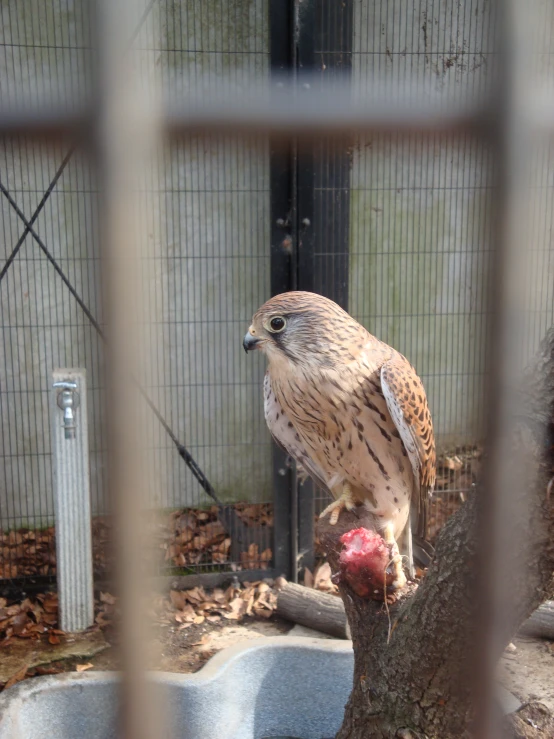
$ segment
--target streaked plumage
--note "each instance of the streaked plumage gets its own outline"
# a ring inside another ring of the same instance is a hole
[[[435,447],[432,423],[423,386],[413,367],[399,352],[377,339],[332,301],[313,293],[291,292],[274,297],[257,310],[245,340],[245,348],[261,348],[269,360],[264,386],[264,405],[266,421],[274,438],[320,486],[328,490],[338,500],[330,514],[333,522],[342,508],[363,503],[373,515],[376,528],[390,544],[398,539],[406,527],[411,507],[417,519],[417,534],[424,536],[428,497],[435,483]]]

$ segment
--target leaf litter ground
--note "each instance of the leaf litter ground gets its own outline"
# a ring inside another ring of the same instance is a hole
[[[214,653],[238,641],[287,633],[292,625],[275,616],[278,583],[270,579],[241,583],[235,577],[229,586],[208,591],[201,586],[185,590],[171,590],[165,594],[145,594],[145,612],[153,628],[153,640],[151,646],[151,668],[166,671],[193,672],[200,668]],[[26,678],[69,671],[110,670],[118,668],[117,647],[119,610],[117,597],[111,593],[99,591],[95,601],[95,625],[81,635],[65,633],[58,626],[58,595],[52,591],[12,602],[0,597],[0,684],[4,689]],[[336,592],[337,588],[331,581],[331,572],[328,564],[323,562],[314,573],[306,572],[306,583],[325,592]]]

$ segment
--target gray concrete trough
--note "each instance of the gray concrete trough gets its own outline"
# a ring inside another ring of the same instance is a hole
[[[236,645],[217,654],[196,674],[152,673],[152,680],[162,687],[168,707],[169,736],[173,739],[261,739],[281,737],[304,739],[322,739],[334,736],[340,727],[352,683],[353,665],[352,645],[349,641],[295,637],[271,637]],[[117,691],[117,676],[112,673],[86,672],[41,677],[25,681],[0,695],[0,739],[116,739]]]

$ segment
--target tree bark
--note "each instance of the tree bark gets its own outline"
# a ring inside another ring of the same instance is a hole
[[[431,739],[459,739],[470,735],[472,711],[472,671],[471,646],[477,642],[476,603],[476,553],[478,544],[479,496],[477,491],[447,523],[438,538],[434,560],[419,587],[409,584],[392,605],[359,597],[342,581],[339,586],[351,630],[355,659],[353,688],[337,739],[388,739],[392,737],[427,737]],[[499,654],[521,625],[542,602],[553,594],[554,546],[554,493],[551,482],[554,472],[554,362],[554,334],[553,330],[544,342],[525,387],[528,413],[514,434],[514,444],[525,449],[526,469],[514,471],[529,485],[521,494],[531,496],[531,503],[511,513],[518,528],[503,532],[513,543],[513,559],[504,563],[509,573],[517,557],[517,572],[524,572],[524,576],[514,575],[506,608],[507,614],[498,647]],[[339,573],[340,536],[347,531],[364,526],[371,529],[370,519],[365,520],[362,508],[353,513],[343,512],[336,526],[330,526],[325,518],[318,523],[318,535],[334,573]]]

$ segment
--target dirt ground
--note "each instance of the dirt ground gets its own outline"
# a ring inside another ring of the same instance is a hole
[[[538,701],[544,704],[554,713],[554,642],[525,638],[516,638],[513,643],[516,651],[506,650],[499,666],[499,679],[502,685],[517,697],[523,703]]]

